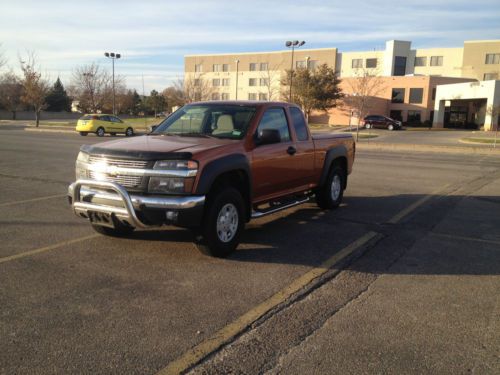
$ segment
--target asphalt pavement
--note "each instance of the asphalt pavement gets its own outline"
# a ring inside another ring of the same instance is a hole
[[[84,138],[75,134],[30,132],[3,125],[0,129],[0,338],[0,373],[157,373],[177,362],[178,369],[206,373],[425,373],[498,373],[500,347],[499,306],[500,275],[499,158],[494,155],[463,155],[359,150],[342,207],[333,212],[319,210],[312,202],[250,223],[235,254],[227,259],[214,259],[201,255],[193,246],[191,232],[173,227],[137,232],[127,239],[108,238],[94,233],[87,222],[73,216],[65,197],[67,185],[74,180],[74,162],[81,144],[110,140],[89,136]],[[262,307],[266,301],[275,301],[268,310]],[[340,257],[347,248],[352,250],[349,257]],[[256,317],[243,325],[245,315]],[[372,232],[369,242],[358,242]],[[221,331],[235,333],[222,339]],[[196,348],[198,357],[188,355]]]

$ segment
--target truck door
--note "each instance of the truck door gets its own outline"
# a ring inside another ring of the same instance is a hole
[[[264,129],[274,129],[279,131],[280,137],[280,142],[269,144],[257,145],[252,152],[252,172],[254,195],[255,200],[260,201],[283,195],[285,191],[296,187],[297,183],[296,167],[293,162],[296,149],[292,141],[288,121],[283,107],[274,107],[266,110],[263,115],[257,128],[257,134]]]
[[[314,144],[308,131],[308,127],[303,112],[297,107],[289,107],[289,112],[295,135],[295,144],[296,152],[292,160],[294,165],[297,185],[302,188],[307,189],[314,179],[314,159],[315,151]]]

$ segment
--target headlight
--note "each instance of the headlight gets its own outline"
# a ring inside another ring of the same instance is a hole
[[[87,171],[87,164],[89,160],[89,154],[80,151],[77,157],[75,168],[75,171],[76,179],[84,179],[88,178]]]
[[[187,194],[191,192],[198,169],[198,164],[196,161],[188,160],[162,160],[156,162],[153,169],[156,170],[171,171],[173,176],[165,177],[150,177],[148,187],[148,192],[151,193],[176,194]]]

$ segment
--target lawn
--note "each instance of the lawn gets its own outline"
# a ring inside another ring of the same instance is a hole
[[[468,142],[484,144],[493,144],[497,143],[500,144],[500,137],[495,143],[495,138],[478,138],[469,137],[465,138],[462,138],[461,141]]]

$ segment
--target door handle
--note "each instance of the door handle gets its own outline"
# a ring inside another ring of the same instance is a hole
[[[294,155],[297,151],[295,147],[291,146],[289,148],[288,146],[287,153],[290,155]]]

